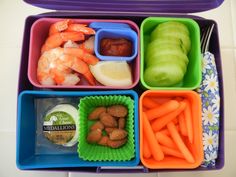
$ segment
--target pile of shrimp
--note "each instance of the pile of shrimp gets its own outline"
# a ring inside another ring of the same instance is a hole
[[[41,85],[77,85],[80,81],[79,73],[87,80],[90,85],[95,85],[95,80],[91,72],[90,73],[89,65],[94,65],[100,60],[94,56],[94,38],[95,32],[92,28],[88,28],[86,24],[81,24],[75,23],[70,19],[66,19],[55,23],[50,26],[48,36],[46,40],[41,49],[41,55],[38,62],[37,74],[37,78]]]

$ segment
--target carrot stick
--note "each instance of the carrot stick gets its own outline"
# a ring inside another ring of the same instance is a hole
[[[151,156],[150,148],[149,148],[146,137],[144,135],[143,138],[143,154],[144,158],[150,158]]]
[[[142,108],[142,112],[143,110],[144,112],[148,110],[147,108],[143,106]]]
[[[180,115],[179,113],[178,120],[179,118],[179,123],[180,131],[183,136],[187,136],[188,135],[187,130],[185,118],[183,113],[181,113]]]
[[[176,97],[175,100],[180,101],[178,102],[183,101],[183,98],[181,97]]]
[[[160,104],[160,105],[165,103],[171,100],[171,98],[165,97],[154,97],[153,99],[156,103]]]
[[[176,144],[186,160],[190,163],[194,163],[195,161],[191,153],[186,146],[180,136],[174,124],[172,123],[174,122],[169,122],[167,125],[167,127],[170,133],[172,138],[173,138],[173,140]]]
[[[168,136],[165,134],[161,132],[156,132],[158,133],[155,133],[156,138],[159,143],[170,148],[177,149],[177,147],[173,140]]]
[[[169,130],[166,128],[164,129],[163,129],[159,131],[157,131],[168,136],[170,136]],[[176,125],[176,128],[179,133],[180,130],[179,125]],[[156,131],[156,133],[157,133],[157,132]]]
[[[186,124],[188,138],[189,138],[190,143],[193,143],[193,130],[191,111],[190,105],[188,100],[185,99],[184,101],[186,102],[186,109],[184,111],[184,116]]]
[[[178,118],[177,117],[172,120],[172,121],[174,124],[178,124]]]
[[[180,158],[184,158],[183,154],[178,151],[179,150],[174,149],[164,146],[161,145],[161,148],[163,152],[165,155],[169,155],[174,156]]]
[[[148,97],[144,97],[142,101],[144,107],[148,108],[149,109],[156,108],[154,107],[158,107],[161,105],[157,103],[150,98]]]
[[[152,123],[152,128],[154,132],[155,130],[155,132],[160,130],[168,124],[166,123],[168,123],[178,116],[185,108],[186,107],[186,103],[184,102],[180,102],[180,106],[175,110],[166,115],[161,117],[157,119]]]
[[[175,100],[171,100],[165,103],[160,106],[154,108],[147,111],[146,110],[146,114],[148,118],[148,120],[152,120],[159,117],[163,116],[175,110],[179,107],[179,102]]]
[[[156,140],[155,135],[151,128],[151,126],[145,113],[143,111],[143,127],[144,127],[143,129],[144,137],[146,137],[147,142],[150,149],[151,153],[155,160],[159,161],[164,159],[164,153],[163,153],[159,144]]]
[[[159,131],[157,131],[168,136],[170,136],[170,134],[167,128],[166,128],[164,129],[163,129]],[[156,133],[157,133],[157,132],[156,131]]]

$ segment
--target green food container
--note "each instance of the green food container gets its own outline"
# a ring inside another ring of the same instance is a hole
[[[91,161],[128,161],[135,157],[135,153],[134,122],[134,100],[128,96],[114,95],[109,95],[105,96],[90,96],[82,98],[80,101],[79,108],[80,106],[79,113],[80,117],[79,134],[78,153],[80,158],[84,160]],[[126,106],[128,110],[128,114],[126,118],[126,125],[125,129],[128,133],[127,140],[126,144],[125,144],[119,148],[115,149],[108,147],[95,144],[89,144],[86,139],[90,126],[96,121],[88,120],[88,116],[96,107],[103,106],[107,107],[113,105],[118,104]]]
[[[162,17],[149,17],[144,20],[141,25],[140,35],[141,45],[141,67],[140,72],[141,76],[140,77],[142,86],[146,89],[159,90],[193,90],[199,87],[201,80],[202,75],[201,74],[201,60],[200,37],[200,29],[198,25],[194,20],[186,18],[182,18]],[[146,68],[145,59],[148,44],[150,41],[150,37],[152,32],[158,25],[168,21],[174,21],[182,23],[188,28],[190,36],[191,44],[191,48],[188,54],[189,64],[188,62],[187,70],[182,81],[179,83],[175,85],[171,86],[160,87],[152,86],[145,82],[144,76],[145,66]]]

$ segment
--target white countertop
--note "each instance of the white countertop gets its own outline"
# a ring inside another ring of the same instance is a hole
[[[17,90],[18,74],[20,59],[24,23],[27,16],[47,12],[48,10],[37,8],[24,3],[23,1],[15,0],[0,0],[0,7],[1,25],[0,30],[0,60],[4,62],[1,63],[0,76],[0,100],[0,117],[1,121],[0,128],[0,143],[1,141],[0,159],[1,163],[0,168],[0,177],[17,177],[21,176],[36,177],[51,176],[64,177],[68,176],[72,177],[76,177],[81,175],[91,177],[97,174],[88,174],[59,172],[22,171],[17,169],[15,161],[16,142],[16,112]],[[225,145],[225,165],[223,169],[218,171],[204,172],[185,172],[159,173],[145,174],[147,176],[171,177],[196,176],[223,176],[232,177],[236,176],[236,170],[235,166],[236,158],[236,113],[235,109],[236,91],[236,70],[235,66],[236,56],[236,0],[226,0],[219,8],[207,12],[194,14],[203,17],[214,20],[218,23],[219,29],[220,40],[223,69],[224,88],[225,100]],[[144,174],[117,174],[113,176],[143,176]],[[111,175],[103,175],[107,177]]]

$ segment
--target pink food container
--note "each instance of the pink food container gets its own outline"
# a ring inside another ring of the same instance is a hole
[[[132,85],[124,87],[114,86],[105,86],[96,81],[96,85],[95,86],[89,85],[89,84],[84,78],[81,74],[80,81],[77,85],[41,85],[38,80],[37,77],[37,71],[38,61],[40,57],[41,49],[41,48],[47,37],[50,25],[58,21],[63,20],[62,18],[41,18],[37,20],[36,20],[32,26],[30,36],[29,56],[28,73],[28,77],[31,84],[37,88],[41,88],[41,89],[45,88],[50,89],[130,89],[136,86],[139,81],[140,71],[140,64],[139,43],[138,46],[138,53],[136,58],[130,62],[129,63],[132,73]],[[77,23],[88,24],[88,25],[92,22],[104,22],[123,23],[128,24],[137,34],[139,39],[139,29],[137,25],[133,22],[128,20],[109,20],[87,19],[73,19],[73,22]]]

